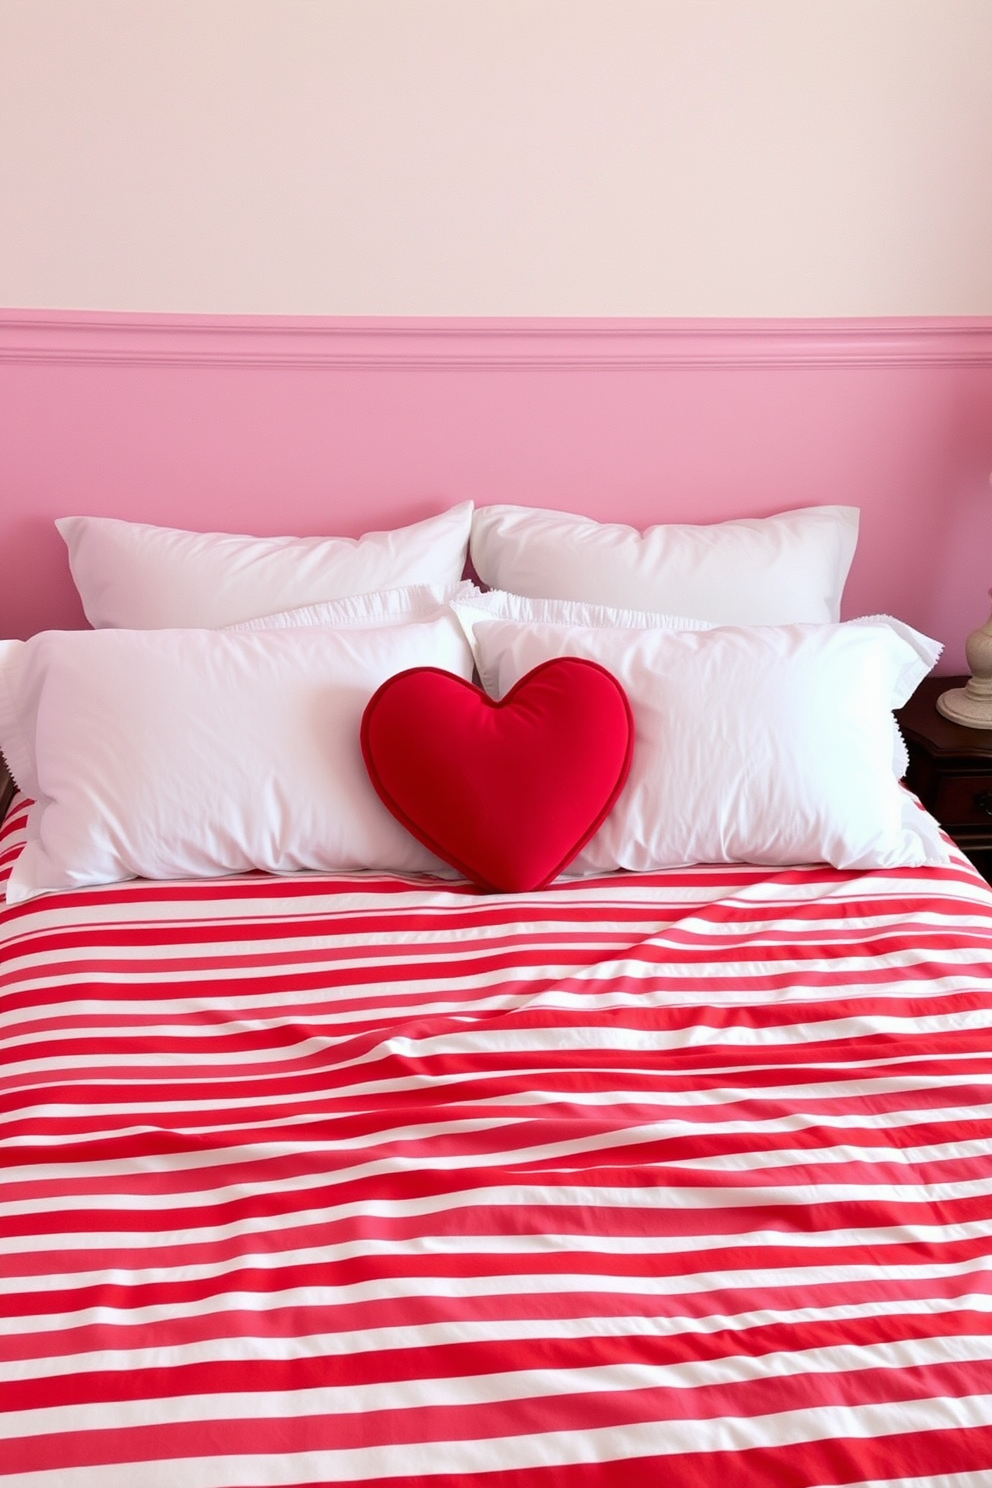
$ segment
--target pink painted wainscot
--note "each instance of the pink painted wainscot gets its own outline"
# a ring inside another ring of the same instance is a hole
[[[83,624],[53,517],[89,512],[204,530],[349,534],[414,520],[462,499],[544,505],[645,525],[664,520],[706,521],[824,502],[854,503],[862,509],[862,537],[846,594],[845,615],[885,611],[899,615],[946,643],[943,671],[962,671],[964,635],[984,619],[992,567],[992,319],[771,321],[349,320],[162,316],[18,310],[0,314],[0,635]]]

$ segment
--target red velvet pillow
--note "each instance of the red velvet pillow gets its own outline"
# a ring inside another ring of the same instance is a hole
[[[388,678],[371,699],[362,720],[361,747],[371,781],[388,810],[423,844],[485,889],[517,893],[543,887],[560,873],[600,827],[627,779],[633,746],[633,718],[621,684],[598,663],[568,656],[549,660],[525,675],[501,701],[495,701],[479,688],[443,670],[421,666]]]

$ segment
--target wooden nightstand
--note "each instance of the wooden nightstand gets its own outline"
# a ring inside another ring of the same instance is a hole
[[[949,688],[963,686],[966,678],[933,676],[925,679],[906,705],[896,715],[908,749],[910,762],[905,781],[988,880],[992,883],[992,730],[979,730],[956,724],[936,711],[936,697]]]
[[[5,760],[0,755],[0,822],[2,822],[6,814],[9,804],[15,793],[16,788],[7,768]]]

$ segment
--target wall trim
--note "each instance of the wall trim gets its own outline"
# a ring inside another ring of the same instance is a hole
[[[992,318],[710,319],[445,319],[152,315],[111,312],[0,310],[0,362],[33,363],[320,368],[403,367],[414,368],[615,367],[678,368],[695,366],[818,368],[861,366],[959,366],[992,364]]]

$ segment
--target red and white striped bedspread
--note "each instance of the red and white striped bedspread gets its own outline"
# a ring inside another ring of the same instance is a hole
[[[126,886],[42,898],[0,915],[3,1029],[0,1389],[0,1488],[246,1488],[330,1484],[585,1488],[862,1484],[944,1488],[992,1484],[992,1053],[992,897],[964,862],[949,870],[869,874],[724,868],[564,883],[532,896],[498,897],[424,881],[314,876]],[[17,850],[24,817],[15,811],[0,849]]]

